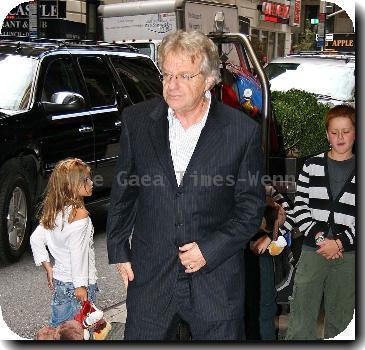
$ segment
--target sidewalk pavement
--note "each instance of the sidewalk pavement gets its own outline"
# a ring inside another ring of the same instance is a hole
[[[126,305],[125,303],[113,308],[106,311],[104,311],[104,316],[105,320],[111,323],[112,327],[106,339],[107,340],[123,340],[124,338],[124,330],[127,314]]]
[[[104,312],[104,317],[106,321],[111,322],[112,328],[107,337],[106,340],[124,340],[124,330],[127,314],[126,305],[125,303],[115,307]],[[284,340],[285,334],[287,327],[288,314],[284,311],[281,315],[276,318],[276,326],[278,329],[278,340]],[[319,338],[323,337],[322,333],[323,331],[323,319],[321,323],[321,325],[319,328]]]

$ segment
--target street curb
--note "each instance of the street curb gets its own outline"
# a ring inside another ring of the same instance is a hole
[[[123,340],[124,338],[124,331],[127,314],[126,304],[125,303],[120,305],[106,311],[104,311],[104,317],[106,321],[111,323],[112,327],[112,328],[109,333],[105,340]]]
[[[110,322],[114,322],[125,323],[126,321],[127,314],[126,303],[119,305],[106,311],[104,311],[104,317],[106,321]]]

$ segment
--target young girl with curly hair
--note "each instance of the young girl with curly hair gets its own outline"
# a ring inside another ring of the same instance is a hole
[[[93,183],[90,177],[90,167],[79,159],[74,158],[63,160],[57,163],[50,177],[43,202],[40,209],[40,223],[33,233],[30,240],[32,250],[35,263],[38,266],[42,265],[46,271],[49,288],[53,291],[51,306],[51,315],[50,326],[56,327],[66,320],[72,320],[74,315],[78,313],[82,302],[88,299],[95,302],[96,280],[95,255],[93,245],[93,238],[94,228],[84,204],[84,197],[92,196]],[[54,260],[53,266],[50,260],[49,252]]]

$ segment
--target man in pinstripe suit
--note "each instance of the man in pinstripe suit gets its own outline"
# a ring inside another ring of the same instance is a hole
[[[159,60],[162,70],[164,99],[158,97],[125,110],[122,116],[122,132],[120,140],[120,153],[115,180],[113,184],[107,227],[108,250],[109,262],[116,265],[128,289],[127,306],[128,315],[125,332],[125,340],[171,340],[175,337],[177,324],[182,318],[189,324],[193,340],[244,340],[244,273],[243,248],[256,232],[262,217],[264,205],[264,188],[261,183],[263,157],[260,142],[259,125],[244,114],[220,103],[208,92],[219,80],[219,57],[214,43],[200,32],[177,32],[165,37],[159,49]],[[128,240],[133,229],[131,244]]]

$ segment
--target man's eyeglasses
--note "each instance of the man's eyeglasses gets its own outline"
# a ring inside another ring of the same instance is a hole
[[[181,74],[162,73],[160,76],[161,81],[165,83],[169,83],[174,77],[177,81],[184,82],[188,82],[192,80],[195,77],[201,74],[201,72],[199,72],[197,73],[192,75],[187,73]]]

